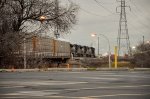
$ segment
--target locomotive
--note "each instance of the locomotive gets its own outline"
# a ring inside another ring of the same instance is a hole
[[[74,57],[93,57],[94,59],[95,55],[95,48],[91,47],[85,46],[74,44],[70,44],[71,52],[71,53],[73,56]]]
[[[63,40],[51,38],[49,37],[33,36],[32,38],[28,39],[26,39],[24,44],[21,44],[20,50],[18,52],[18,56],[22,58],[22,60],[24,56],[25,58],[26,56],[28,65],[33,66],[32,68],[36,68],[37,66],[38,65],[34,66],[33,65],[41,63],[42,64],[50,64],[57,63],[55,64],[67,63],[70,58],[73,57],[95,57],[95,48],[86,46],[83,46],[75,44],[71,44],[70,42]]]

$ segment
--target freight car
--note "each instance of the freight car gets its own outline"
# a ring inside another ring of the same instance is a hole
[[[56,64],[56,66],[59,66],[59,64],[64,63],[66,63],[71,57],[71,53],[73,56],[74,57],[95,57],[95,49],[93,47],[83,46],[75,44],[70,44],[70,42],[63,40],[51,38],[47,37],[35,36],[29,39],[26,39],[24,44],[22,44],[19,51],[18,52],[19,58],[20,56],[22,60],[18,61],[21,63],[23,63],[24,60],[22,59],[26,58],[26,60],[29,66],[27,67],[30,68],[36,68],[40,67],[38,65],[44,64],[48,65],[52,64]]]
[[[53,38],[45,37],[36,36],[32,37],[32,39],[26,39],[24,44],[21,45],[20,49],[17,53],[20,58],[21,60],[22,58],[22,62],[20,59],[20,64],[23,63],[24,60],[23,60],[25,56],[27,62],[29,66],[33,66],[30,68],[35,68],[39,67],[36,65],[46,64],[46,65],[50,64],[54,64],[54,63],[58,65],[61,63],[66,63],[71,56],[70,46],[70,42],[65,41],[61,40],[57,40]]]

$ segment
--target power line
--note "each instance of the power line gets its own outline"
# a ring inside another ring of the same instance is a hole
[[[81,10],[91,15],[96,16],[101,16],[101,15],[88,11],[80,7]]]
[[[105,16],[95,13],[91,12],[80,7],[80,9],[86,13],[90,14],[91,15],[99,17],[99,16],[102,17],[106,17],[114,15],[117,15],[113,13],[114,14],[110,14]]]
[[[130,0],[131,4],[133,4],[139,12],[142,12],[135,3],[131,0]]]
[[[137,13],[132,12],[132,15],[136,17],[137,19],[138,17],[138,21],[135,22],[137,22],[143,26],[149,29],[150,27],[149,25],[143,23],[140,19],[138,15],[135,14]],[[143,16],[143,18],[144,18],[144,17]]]
[[[148,25],[144,23],[140,20],[140,17],[144,19],[146,18],[142,17],[144,16],[139,14],[138,15],[134,12],[132,10],[132,14],[138,18],[139,20],[138,19],[139,24],[140,24],[149,29],[150,28],[149,25]],[[129,1],[136,7],[137,11],[144,14],[143,11],[144,10],[142,10],[135,4],[136,3],[131,0]]]
[[[128,21],[128,23],[132,28],[133,29],[134,27],[134,31],[141,33],[145,33],[145,32],[141,30],[141,29],[137,27],[132,23]]]
[[[128,21],[129,26],[131,26],[133,30],[133,32],[134,30],[137,36],[140,32],[141,35],[143,35],[145,32],[140,29],[134,25],[130,22]],[[132,39],[132,41],[137,42],[140,40],[138,39],[134,40],[136,39]]]
[[[107,11],[113,14],[115,13],[112,12],[104,6],[103,7],[102,2],[95,0],[94,0],[96,3]]]
[[[140,7],[132,0],[130,0],[131,4],[135,6],[138,12],[139,11],[141,13],[143,13],[144,10],[145,13],[150,13],[145,10],[141,9],[141,7]],[[145,11],[146,11],[147,12],[145,12]]]
[[[108,2],[110,3],[99,0],[100,3],[105,4],[116,4],[116,2],[112,2],[114,3],[110,2],[112,3]]]
[[[138,20],[136,22],[138,22],[140,25],[144,26],[144,27],[149,29],[150,28],[149,25],[146,24],[142,22],[140,19],[142,18],[142,19],[146,19],[143,17],[144,16],[139,14],[137,15],[138,14],[132,11],[131,11],[131,14],[129,14],[131,16],[129,18],[132,20],[134,19],[137,18]],[[138,12],[142,13],[143,10],[140,10],[140,8],[138,8],[138,6],[133,1],[130,0],[130,1],[136,8]],[[132,17],[132,19],[131,18]],[[144,14],[144,13],[143,13]],[[132,15],[131,15],[132,14]]]

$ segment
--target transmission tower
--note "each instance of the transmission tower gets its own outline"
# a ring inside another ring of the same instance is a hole
[[[120,14],[119,27],[117,40],[118,52],[118,56],[121,55],[125,55],[126,54],[131,55],[130,42],[129,37],[127,24],[126,11],[126,7],[129,7],[131,11],[131,9],[130,6],[126,6],[126,1],[124,0],[119,0],[121,1],[117,1],[121,3],[121,6],[119,6],[121,9],[120,13],[119,11]],[[117,10],[118,6],[116,9],[117,13],[118,11]]]

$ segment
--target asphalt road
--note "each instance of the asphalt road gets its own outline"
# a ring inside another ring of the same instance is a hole
[[[95,71],[73,72],[58,72],[54,71],[56,72],[21,72],[23,73],[15,72],[4,72],[0,73],[0,99],[19,99],[17,98],[24,99],[150,99],[150,71],[99,71]]]

